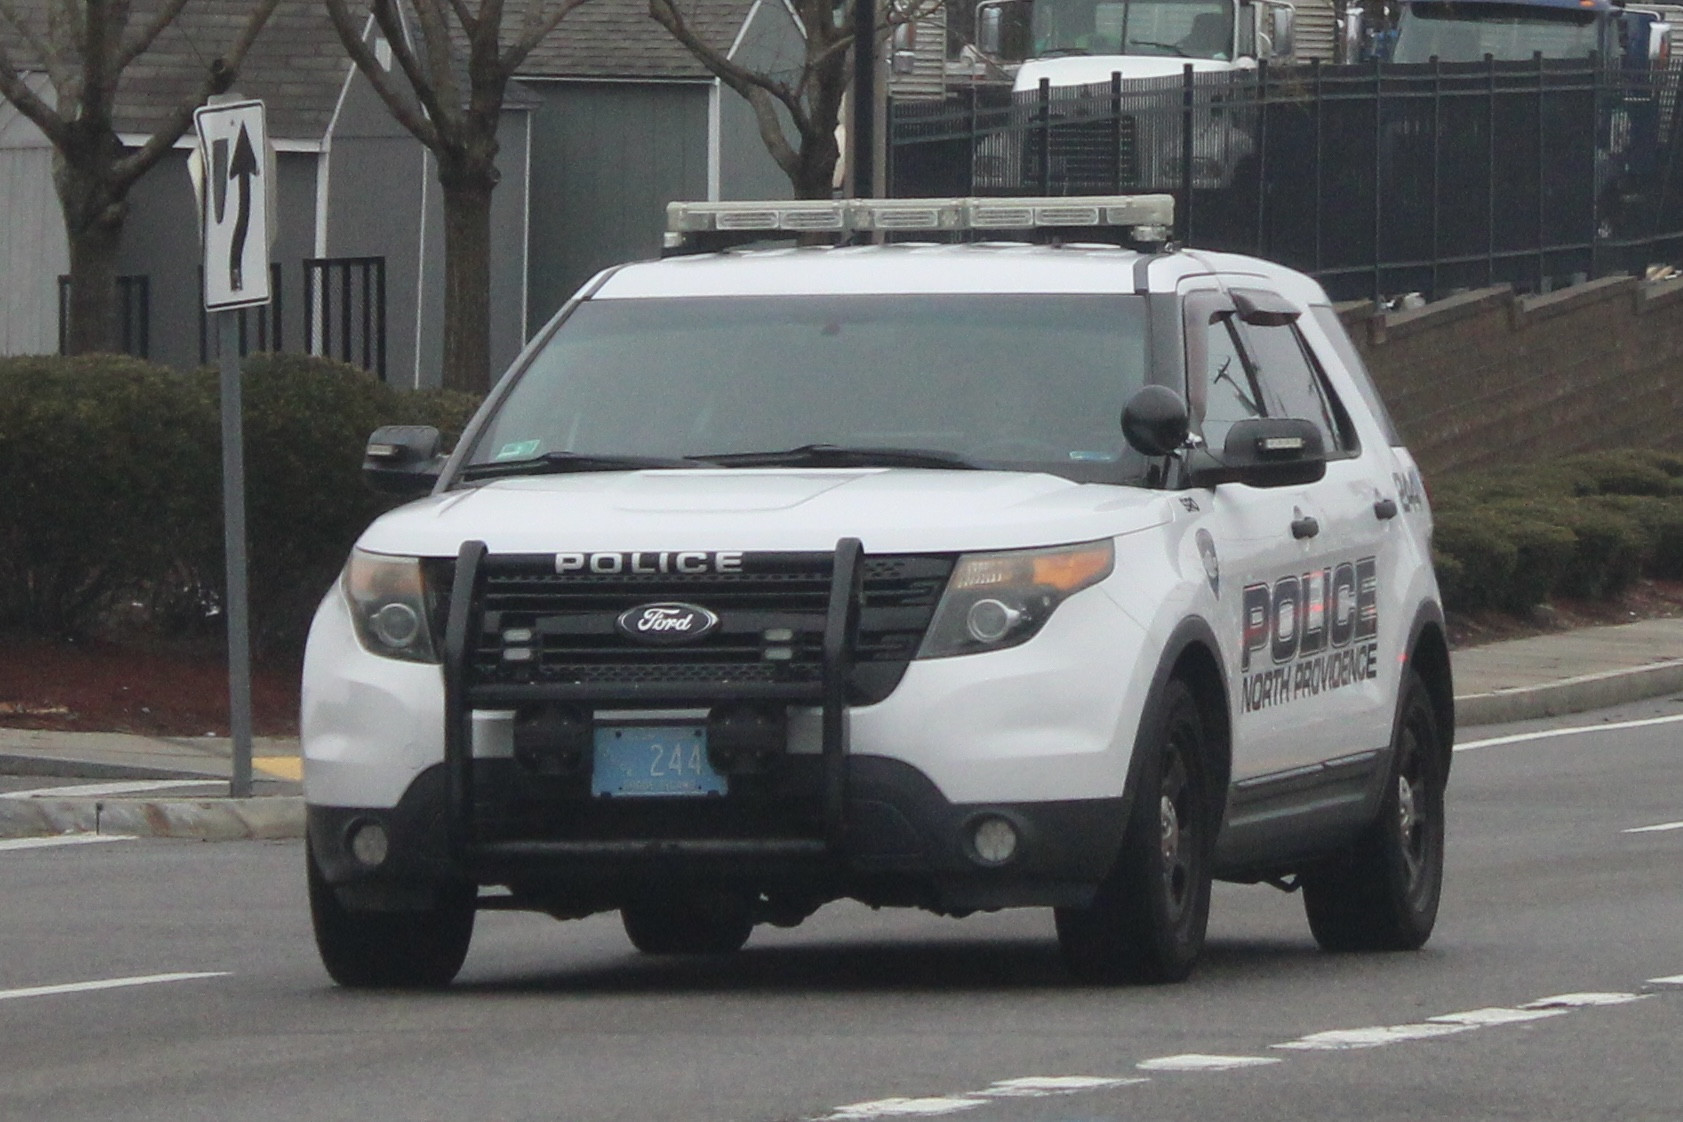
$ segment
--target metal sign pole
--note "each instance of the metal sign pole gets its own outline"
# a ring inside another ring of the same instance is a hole
[[[189,167],[198,193],[204,250],[204,306],[218,321],[226,591],[223,607],[226,614],[231,738],[231,797],[250,797],[252,786],[252,718],[241,377],[240,316],[244,307],[262,307],[271,301],[268,255],[275,229],[272,219],[274,166],[262,102],[225,97],[197,110],[194,115],[199,144]]]
[[[218,311],[224,523],[225,529],[226,613],[232,750],[231,797],[244,799],[252,794],[252,718],[245,508],[241,367],[239,348],[239,310]]]

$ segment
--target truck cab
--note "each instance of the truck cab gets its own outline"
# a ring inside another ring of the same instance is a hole
[[[1527,61],[1536,56],[1564,59],[1594,56],[1628,66],[1665,65],[1669,60],[1674,16],[1683,10],[1661,6],[1628,6],[1603,0],[1412,0],[1401,7],[1391,61],[1402,63],[1447,62],[1477,62],[1489,57],[1497,61]]]

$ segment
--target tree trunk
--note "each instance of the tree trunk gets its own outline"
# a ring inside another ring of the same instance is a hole
[[[440,160],[440,178],[444,199],[445,247],[445,276],[442,377],[444,387],[484,395],[491,385],[490,356],[491,203],[497,179],[490,162]]]
[[[68,354],[122,351],[117,283],[118,250],[127,206],[110,191],[108,162],[91,153],[74,160],[59,152],[55,156],[55,184],[64,216],[69,252],[69,288],[65,348]]]

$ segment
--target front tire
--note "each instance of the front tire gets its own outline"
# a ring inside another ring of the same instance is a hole
[[[751,901],[745,896],[734,894],[707,894],[636,902],[622,907],[622,922],[627,936],[638,951],[652,955],[711,955],[735,953],[745,945],[754,925]]]
[[[1392,773],[1377,818],[1346,862],[1304,875],[1304,908],[1316,942],[1327,951],[1399,951],[1419,949],[1428,939],[1436,922],[1443,876],[1445,820],[1444,812],[1445,754],[1427,687],[1412,669],[1405,680],[1405,693],[1393,751]]]
[[[436,988],[448,985],[460,970],[468,950],[474,925],[476,888],[471,884],[442,884],[436,887],[433,906],[419,911],[376,912],[347,909],[322,875],[307,843],[308,888],[313,927],[320,957],[331,979],[346,988]]]
[[[1153,984],[1183,981],[1190,975],[1203,948],[1209,913],[1214,816],[1208,776],[1208,747],[1204,722],[1192,690],[1177,678],[1169,681],[1154,729],[1141,743],[1147,753],[1123,845],[1116,863],[1088,908],[1056,908],[1055,917],[1061,952],[1068,969],[1080,980],[1104,983],[1128,982]]]

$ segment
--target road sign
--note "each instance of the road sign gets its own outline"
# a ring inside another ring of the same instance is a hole
[[[204,253],[204,298],[206,310],[216,311],[265,304],[271,301],[268,255],[270,243],[270,197],[273,187],[263,102],[252,100],[205,106],[194,113],[204,185],[200,195]]]

